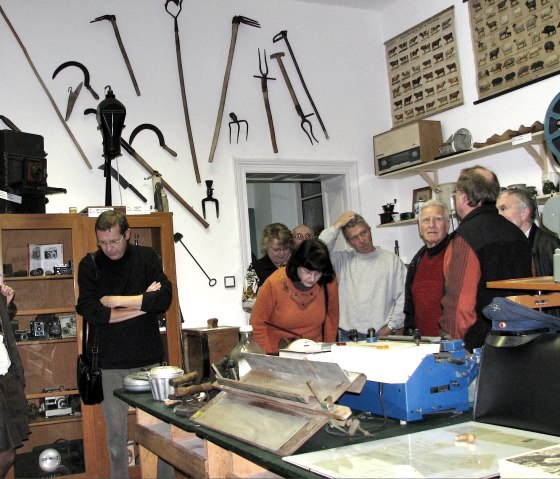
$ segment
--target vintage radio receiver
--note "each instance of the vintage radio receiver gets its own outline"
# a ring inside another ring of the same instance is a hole
[[[441,125],[440,121],[420,120],[414,123],[389,131],[380,134],[373,137],[375,168],[376,175],[382,175],[421,163],[432,161],[439,153],[438,149],[443,143]]]

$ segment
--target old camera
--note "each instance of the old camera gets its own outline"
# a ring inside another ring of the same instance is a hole
[[[53,315],[37,315],[35,319],[30,322],[30,335],[31,339],[37,339],[60,338],[62,333],[62,330],[59,318]]]
[[[45,417],[68,415],[72,414],[72,409],[70,405],[70,396],[66,395],[60,395],[56,396],[52,396],[43,398],[40,400],[39,413]],[[49,388],[42,391],[47,393],[52,392],[58,392],[62,390],[62,386],[61,388]]]

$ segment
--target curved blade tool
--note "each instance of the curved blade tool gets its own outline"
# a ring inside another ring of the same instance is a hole
[[[89,90],[93,97],[97,100],[99,99],[99,95],[94,91],[90,84],[90,75],[87,69],[83,64],[76,61],[69,61],[64,63],[57,67],[52,76],[52,80],[57,76],[59,72],[68,67],[73,66],[78,68],[82,71],[84,75],[84,79],[83,83],[85,87]]]
[[[129,144],[132,145],[133,140],[137,135],[139,133],[144,130],[151,130],[155,132],[158,138],[159,143],[162,148],[169,152],[172,156],[176,157],[177,153],[166,145],[163,134],[159,128],[152,124],[145,123],[136,127],[132,132],[129,138]]]

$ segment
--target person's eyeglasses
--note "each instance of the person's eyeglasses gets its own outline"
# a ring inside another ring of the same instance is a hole
[[[310,233],[302,234],[303,233],[299,233],[295,235],[295,239],[300,240],[309,239],[314,238],[314,235]]]
[[[124,233],[119,239],[106,241],[98,241],[97,243],[99,247],[105,248],[109,246],[114,245],[120,244],[123,241],[124,237]]]
[[[319,278],[322,276],[323,273],[318,271],[314,271],[308,270],[302,267],[301,270],[302,274],[307,277],[320,279]]]
[[[369,234],[369,230],[365,230],[355,235],[348,238],[350,240],[348,241],[354,242],[358,240],[359,239],[363,239],[367,238]]]

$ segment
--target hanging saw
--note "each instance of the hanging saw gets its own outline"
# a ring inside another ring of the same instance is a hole
[[[169,15],[173,17],[174,21],[175,42],[177,62],[183,107],[184,114],[192,160],[197,183],[201,184],[201,179],[199,171],[190,119],[188,110],[185,85],[182,62],[178,24],[178,17],[182,9],[182,4],[183,0],[166,0],[165,9]],[[179,9],[174,13],[169,10],[169,3],[174,3]]]
[[[261,27],[258,21],[242,16],[234,16],[232,20],[232,31],[229,51],[227,63],[223,81],[221,96],[219,106],[212,143],[209,156],[209,162],[213,162],[214,156],[218,141],[224,109],[230,74],[239,26],[242,23],[253,27],[260,28]]]
[[[165,180],[161,179],[162,186],[171,194],[173,195],[178,202],[182,205],[206,228],[210,226],[208,222],[193,209]],[[138,154],[134,148],[121,137],[120,144],[132,157],[146,169],[151,176],[158,175],[160,174],[155,170]],[[96,109],[89,108],[84,111],[84,115],[92,114],[96,114]]]
[[[132,185],[113,167],[111,165],[110,170],[110,175],[125,189],[129,189],[140,199],[145,203],[147,203],[147,199]],[[105,164],[103,164],[98,167],[98,169],[105,171]]]
[[[104,15],[99,17],[89,22],[92,23],[105,20],[110,21],[112,25],[119,47],[124,60],[131,79],[136,92],[137,96],[141,95],[138,84],[135,77],[134,73],[123,43],[119,32],[117,24],[115,15],[109,14],[111,15]]]
[[[53,98],[38,72],[20,38],[1,6],[0,7],[0,12],[23,52],[32,70],[48,98],[51,104],[64,127],[89,169],[92,169],[92,166],[80,145],[70,129],[67,123],[64,119]]]

